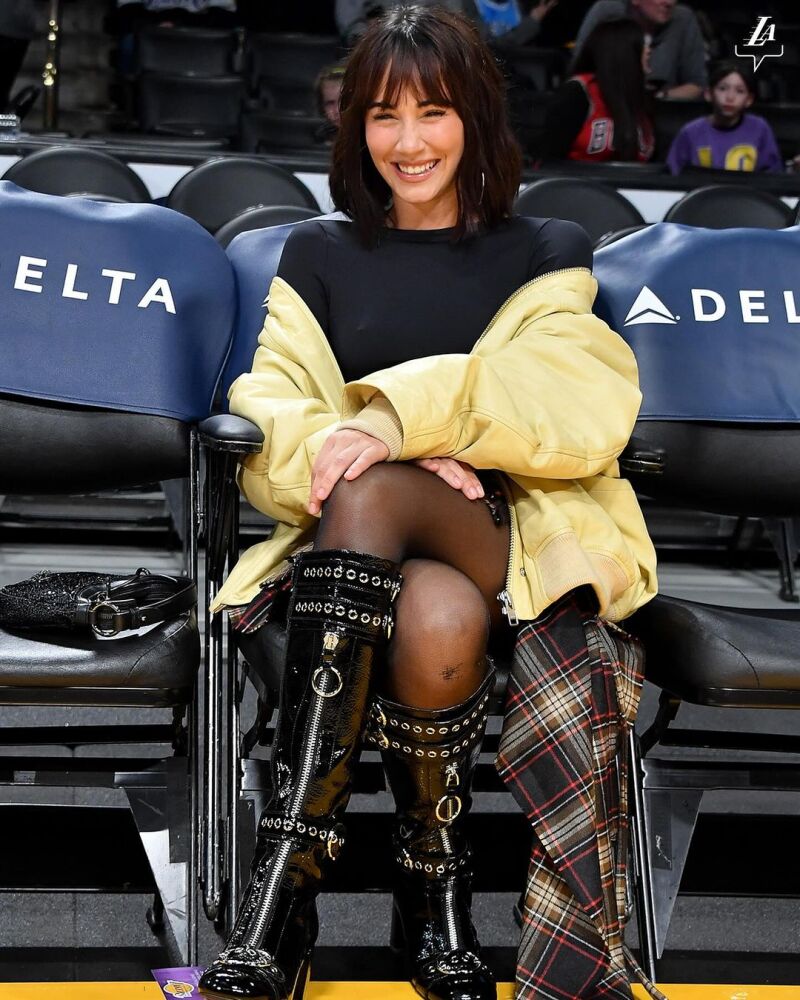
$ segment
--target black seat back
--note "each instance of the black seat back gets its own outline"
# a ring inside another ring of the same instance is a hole
[[[9,167],[2,178],[28,190],[45,194],[59,195],[80,194],[106,195],[127,202],[148,202],[150,197],[147,187],[138,175],[126,164],[102,150],[61,146],[53,146],[29,154]]]
[[[186,137],[232,137],[237,134],[244,93],[244,82],[239,75],[212,77],[191,77],[173,73],[147,72],[141,75],[138,82],[139,117],[142,130]]]
[[[137,34],[137,64],[139,71],[211,77],[231,74],[234,68],[234,59],[238,46],[238,37],[236,31],[190,27],[166,27],[151,25],[142,28]]]
[[[612,187],[596,180],[566,177],[547,177],[535,181],[525,187],[516,198],[515,209],[519,214],[534,217],[553,217],[578,223],[584,228],[593,243],[608,233],[631,226],[638,226],[644,224],[644,219],[635,207]]]
[[[215,237],[222,247],[227,247],[234,238],[244,232],[295,223],[317,217],[319,213],[311,209],[298,206],[264,206],[251,209],[232,219],[218,230]]]
[[[274,205],[303,207],[315,210],[320,209],[313,196],[303,183],[287,171],[256,157],[237,156],[213,158],[196,167],[179,180],[168,196],[167,206],[193,218],[214,234],[226,223],[243,212],[254,207]]]
[[[752,228],[780,229],[790,225],[792,213],[788,206],[774,195],[741,185],[724,184],[703,186],[688,192],[667,211],[663,221],[713,229]]]

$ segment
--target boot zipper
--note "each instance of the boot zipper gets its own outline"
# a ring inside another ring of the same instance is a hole
[[[460,945],[457,924],[455,917],[455,902],[454,898],[455,890],[455,878],[451,876],[446,881],[443,896],[443,908],[445,920],[445,929],[448,946],[450,951],[455,951],[459,949]]]
[[[316,696],[311,703],[306,739],[297,782],[289,803],[288,815],[296,819],[300,814],[308,787],[318,747],[322,712],[325,699],[332,696],[327,690],[328,680],[332,672],[339,685],[333,694],[341,690],[341,676],[333,665],[334,657],[342,637],[339,633],[325,632],[323,638],[323,651],[321,665],[312,676],[320,679],[315,683],[312,678],[312,688]],[[255,909],[255,915],[252,925],[243,942],[246,947],[258,948],[264,931],[270,919],[280,885],[295,843],[290,839],[280,844],[272,861],[270,877],[265,884]]]
[[[445,934],[449,950],[456,951],[460,946],[457,923],[455,917],[455,878],[451,876],[445,880],[442,901]],[[440,833],[446,857],[451,857],[453,853],[452,845],[449,835],[449,831],[445,828],[441,828]]]

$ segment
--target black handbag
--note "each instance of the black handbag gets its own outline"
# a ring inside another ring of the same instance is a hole
[[[135,629],[169,620],[196,606],[196,587],[193,581],[183,578],[151,573],[141,567],[132,576],[120,577],[94,572],[63,573],[42,571],[25,580],[0,588],[0,627],[11,629],[73,629],[89,628],[97,635],[105,638],[114,636],[121,631]]]

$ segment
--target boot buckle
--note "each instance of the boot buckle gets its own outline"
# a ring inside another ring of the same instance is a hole
[[[336,676],[337,685],[333,690],[329,691],[324,690],[320,685],[322,677],[326,676],[326,667],[318,667],[313,674],[311,684],[312,688],[317,695],[323,698],[331,698],[339,694],[343,686],[343,680],[341,674],[337,668],[331,665],[327,669]]]
[[[435,809],[435,814],[440,823],[444,824],[448,824],[454,821],[459,815],[462,810],[462,801],[460,797],[456,795],[448,795],[442,797],[437,803]]]

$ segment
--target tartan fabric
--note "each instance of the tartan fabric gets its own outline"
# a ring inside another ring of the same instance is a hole
[[[625,875],[627,856],[627,730],[634,722],[642,684],[642,651],[638,641],[597,618],[595,597],[589,588],[579,588],[560,599],[535,621],[523,627],[518,636],[508,688],[505,714],[496,767],[533,827],[533,843],[525,895],[522,933],[518,952],[516,997],[520,1000],[591,1000],[609,997],[631,999],[620,917],[625,908]]]

